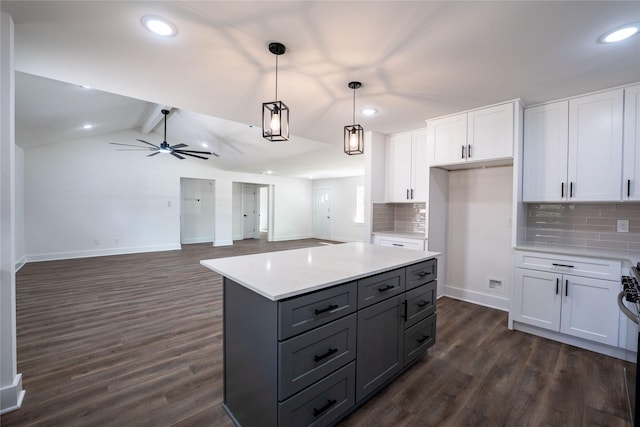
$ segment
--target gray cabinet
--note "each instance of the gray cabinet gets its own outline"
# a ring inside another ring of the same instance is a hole
[[[437,273],[436,259],[422,262],[279,301],[270,300],[225,277],[224,285],[224,407],[238,426],[321,426],[334,424],[391,381],[435,343],[435,281]]]

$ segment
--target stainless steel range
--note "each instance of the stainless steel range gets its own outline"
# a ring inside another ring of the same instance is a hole
[[[618,296],[618,305],[623,314],[635,323],[637,328],[638,350],[636,357],[636,376],[629,376],[625,368],[625,382],[627,389],[627,397],[629,404],[629,408],[633,422],[634,427],[640,427],[640,416],[638,412],[640,409],[640,379],[638,367],[638,363],[640,360],[640,287],[639,283],[640,279],[640,262],[637,266],[630,268],[630,276],[621,276],[622,290]],[[633,406],[630,397],[630,390],[635,390],[635,395]]]

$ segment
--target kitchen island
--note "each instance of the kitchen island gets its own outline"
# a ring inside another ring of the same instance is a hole
[[[224,407],[237,425],[246,426],[283,426],[330,425],[343,418],[417,361],[435,342],[437,253],[394,248],[362,243],[345,243],[317,247],[200,261],[205,266],[224,276]]]

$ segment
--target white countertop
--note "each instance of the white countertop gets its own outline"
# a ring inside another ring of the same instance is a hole
[[[325,288],[330,286],[437,257],[440,253],[382,246],[365,243],[354,242],[283,251],[216,259],[202,260],[202,265],[228,278],[265,297],[274,301]]]
[[[597,248],[575,247],[545,244],[529,242],[521,242],[515,246],[515,250],[523,250],[549,253],[553,254],[568,255],[585,256],[606,259],[612,259],[626,261],[634,265],[640,260],[640,253],[637,251],[628,251],[615,249]]]

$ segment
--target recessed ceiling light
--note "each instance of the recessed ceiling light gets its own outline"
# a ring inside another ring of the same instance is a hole
[[[92,129],[93,127],[93,125],[91,124],[84,124],[82,127],[82,129],[89,130],[87,129]]]
[[[265,174],[269,175],[273,174],[273,171],[269,170],[266,171],[262,173]]]
[[[177,28],[171,23],[165,19],[154,16],[146,16],[142,18],[142,24],[150,31],[157,35],[166,37],[170,37],[174,36],[177,32]]]
[[[625,40],[636,34],[639,30],[640,24],[634,23],[636,24],[629,24],[622,27],[617,28],[604,34],[599,38],[599,42],[604,43],[613,43]]]
[[[207,148],[208,148],[209,145],[205,142],[202,142],[201,145],[202,147]]]
[[[372,108],[367,108],[362,110],[361,109],[362,114],[366,115],[367,116],[375,115],[377,112],[377,110]]]
[[[91,87],[87,85],[80,85],[80,87],[82,87],[84,89],[91,89]]]

